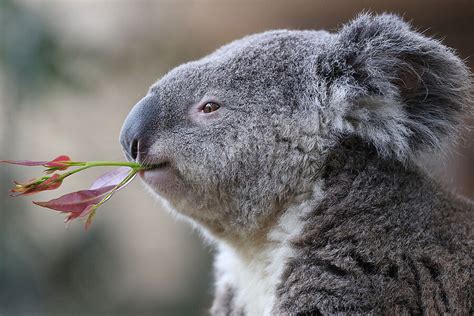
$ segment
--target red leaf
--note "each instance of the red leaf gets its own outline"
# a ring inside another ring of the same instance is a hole
[[[48,161],[36,161],[20,160],[16,161],[10,160],[0,160],[0,163],[4,163],[20,165],[27,166],[42,166],[48,163]]]
[[[67,217],[65,218],[64,222],[67,223],[79,217],[84,217],[88,214],[85,225],[85,230],[87,230],[90,226],[92,222],[93,217],[95,216],[95,209],[96,209],[95,205],[89,205],[83,212],[79,212],[73,213],[74,212],[69,213]]]
[[[56,174],[50,177],[30,180],[29,182],[25,183],[19,183],[15,182],[16,186],[10,190],[12,196],[27,195],[37,193],[42,191],[51,190],[57,189],[62,183],[63,179],[60,179],[60,175]]]
[[[56,170],[65,170],[70,166],[66,163],[71,162],[71,161],[70,157],[65,155],[61,155],[43,165],[46,167],[53,168]]]
[[[104,174],[95,180],[90,189],[91,190],[97,189],[106,186],[115,186],[119,184],[127,177],[130,172],[130,168],[128,167],[119,167],[121,168],[115,169]]]
[[[45,202],[32,202],[35,204],[47,208],[63,212],[69,212],[71,213],[68,218],[68,220],[81,216],[81,213],[85,211],[89,206],[92,206],[100,202],[116,185],[109,185],[101,188],[90,190],[83,190],[67,194],[55,199]]]
[[[53,170],[65,170],[70,166],[66,163],[71,162],[71,161],[70,157],[65,155],[61,155],[50,161],[38,161],[20,160],[16,161],[12,160],[0,160],[0,163],[4,163],[20,165],[25,166],[43,166],[49,168]]]
[[[122,167],[108,172],[99,177],[92,185],[90,189],[75,192],[64,195],[56,199],[44,202],[33,202],[34,204],[64,213],[68,213],[65,222],[71,221],[77,218],[87,216],[85,227],[86,230],[91,224],[96,211],[97,207],[108,199],[114,193],[130,182],[133,178],[132,176],[126,183],[122,183],[131,173],[130,167]]]

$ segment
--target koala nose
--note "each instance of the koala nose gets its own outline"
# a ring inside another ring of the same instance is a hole
[[[146,159],[147,149],[144,141],[139,139],[137,135],[134,135],[126,130],[121,133],[120,140],[124,154],[129,161],[133,161],[140,162]]]
[[[131,142],[128,140],[123,140],[122,143],[123,150],[124,150],[127,157],[130,160],[136,161],[138,157],[139,146],[139,142],[137,139],[133,139]]]
[[[151,103],[152,101],[150,96],[147,96],[139,101],[134,107],[128,115],[123,125],[120,136],[120,142],[126,158],[130,161],[135,161],[141,163],[146,162],[149,150],[151,145],[154,132],[154,126],[152,108]]]

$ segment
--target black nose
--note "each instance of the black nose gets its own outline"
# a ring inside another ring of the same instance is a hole
[[[136,104],[127,117],[122,127],[120,138],[120,142],[125,155],[128,160],[142,163],[146,162],[149,153],[149,149],[152,144],[154,131],[155,131],[154,125],[153,104],[152,105],[153,99],[149,95]]]
[[[140,150],[140,147],[144,147],[142,146],[144,145],[140,146],[139,140],[135,138],[121,137],[121,140],[122,148],[127,159],[131,161],[137,161],[138,157],[138,154]]]
[[[143,161],[146,156],[146,149],[144,145],[145,144],[143,140],[141,141],[136,137],[138,136],[124,130],[121,134],[120,140],[124,154],[129,161]]]
[[[130,146],[130,150],[131,158],[134,160],[136,160],[138,155],[139,145],[139,141],[137,139],[133,139],[133,140]]]

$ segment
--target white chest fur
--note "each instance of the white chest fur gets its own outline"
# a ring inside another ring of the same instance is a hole
[[[303,227],[303,222],[301,218],[310,208],[304,204],[299,205],[289,209],[284,213],[275,227],[271,229],[263,246],[246,249],[235,249],[222,242],[219,246],[219,252],[216,259],[217,279],[217,288],[223,288],[230,285],[234,291],[233,303],[236,308],[243,308],[246,315],[271,315],[276,296],[276,290],[287,263],[295,254],[290,241],[300,234]]]

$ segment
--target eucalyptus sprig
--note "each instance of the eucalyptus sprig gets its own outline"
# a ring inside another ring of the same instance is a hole
[[[75,219],[85,219],[85,226],[86,230],[90,226],[98,208],[114,195],[118,191],[131,182],[139,171],[147,169],[140,164],[132,162],[102,161],[90,161],[86,162],[72,161],[69,156],[61,155],[50,161],[28,161],[0,160],[0,163],[5,163],[26,166],[41,166],[46,168],[44,171],[45,175],[22,183],[14,181],[15,185],[10,191],[10,196],[32,195],[43,191],[56,189],[62,184],[63,180],[72,175],[94,167],[120,167],[111,171],[107,172],[94,181],[92,185],[89,189],[72,192],[55,199],[44,202],[33,202],[34,204],[61,212],[67,214],[65,222],[69,222]],[[62,173],[58,172],[68,170]]]

